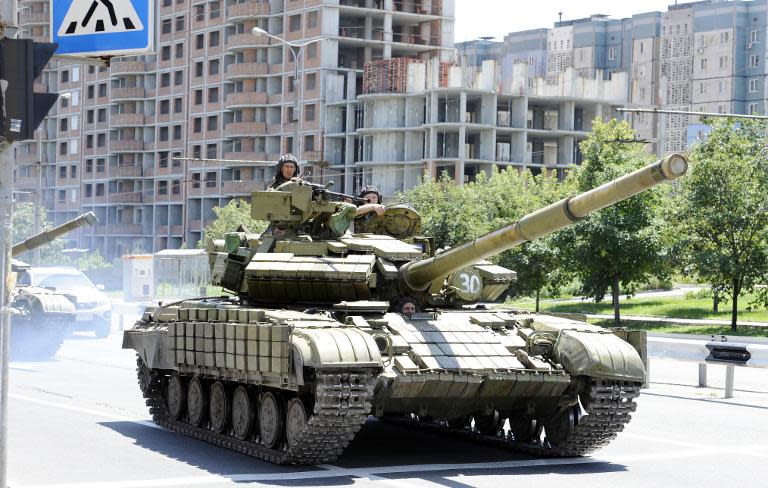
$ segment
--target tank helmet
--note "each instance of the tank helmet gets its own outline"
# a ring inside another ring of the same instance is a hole
[[[295,166],[296,170],[293,176],[297,176],[299,173],[299,163],[297,158],[292,154],[288,153],[281,156],[278,161],[277,166],[277,173],[281,175],[282,168],[285,163],[291,163]]]
[[[357,196],[359,198],[363,198],[367,194],[372,193],[376,194],[378,201],[377,203],[381,203],[382,197],[376,186],[372,185],[366,185],[359,190]]]

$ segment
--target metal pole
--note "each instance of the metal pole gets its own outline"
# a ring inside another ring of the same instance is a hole
[[[703,363],[698,364],[699,372],[699,387],[707,387],[707,364]]]
[[[35,198],[34,233],[37,234],[40,232],[41,218],[41,210],[42,200],[41,196],[42,188],[42,159],[40,156],[42,152],[41,150],[42,138],[42,133],[40,131],[38,143],[38,153],[39,159],[37,163],[38,177],[38,183]],[[34,265],[40,265],[40,248],[38,247],[33,250],[33,258],[32,260]]]
[[[725,394],[724,398],[733,398],[734,380],[735,365],[727,365],[726,368]]]
[[[9,365],[10,343],[10,290],[7,286],[10,275],[10,237],[12,218],[12,200],[14,161],[11,143],[3,141],[0,145],[0,220],[0,287],[0,488],[7,488],[7,439],[8,425],[7,421],[8,407]],[[7,37],[14,37],[17,30],[17,0],[3,0],[0,4],[0,38]],[[4,105],[0,110],[5,111]]]

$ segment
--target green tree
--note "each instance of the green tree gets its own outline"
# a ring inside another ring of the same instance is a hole
[[[731,329],[736,332],[739,296],[755,290],[755,285],[765,280],[768,268],[768,202],[766,196],[768,185],[768,160],[766,156],[766,123],[753,121],[729,121],[707,121],[714,128],[706,140],[696,145],[690,156],[691,168],[687,177],[683,179],[681,191],[675,207],[675,232],[681,239],[679,247],[690,270],[710,282],[716,295],[732,302]],[[765,304],[766,298],[763,292],[760,301]]]
[[[559,234],[557,240],[564,249],[565,258],[582,283],[582,293],[598,302],[604,298],[607,290],[611,293],[616,325],[620,324],[619,294],[621,290],[630,295],[634,293],[637,284],[646,281],[653,276],[665,277],[667,273],[666,258],[659,208],[669,189],[665,188],[655,188],[589,216]],[[641,145],[621,142],[634,139],[634,134],[628,123],[615,120],[605,123],[595,119],[592,136],[579,144],[585,161],[574,171],[579,193],[584,192],[648,164],[650,158]]]
[[[262,232],[267,228],[268,222],[255,220],[251,218],[251,204],[241,199],[232,199],[224,207],[214,207],[213,211],[216,215],[216,219],[211,222],[205,229],[205,234],[206,238],[217,239],[223,239],[226,233],[236,231],[240,225],[244,226],[251,232]],[[198,245],[202,245],[201,241]]]
[[[535,311],[540,312],[540,299],[542,291],[547,291],[551,294],[556,294],[559,290],[568,280],[568,274],[563,265],[562,252],[551,235],[538,240],[526,243],[514,250],[509,251],[500,264],[517,272],[517,277],[511,288],[514,294],[520,296],[534,295],[535,299]]]

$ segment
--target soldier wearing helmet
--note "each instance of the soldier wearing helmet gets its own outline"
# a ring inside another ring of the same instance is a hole
[[[280,157],[278,161],[275,176],[269,188],[274,190],[284,183],[291,181],[299,181],[299,163],[296,157],[292,154],[288,153]]]
[[[385,209],[381,202],[381,195],[376,187],[372,185],[366,185],[358,191],[357,197],[366,201],[366,203],[358,207],[356,215],[359,216],[363,216],[374,211],[378,217],[384,214]]]

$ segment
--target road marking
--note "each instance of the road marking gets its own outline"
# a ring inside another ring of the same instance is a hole
[[[10,393],[9,398],[28,402],[55,408],[61,410],[66,410],[100,417],[104,417],[109,419],[134,423],[162,430],[167,430],[150,421],[146,420],[123,416],[112,413],[68,405],[65,404],[36,399],[31,397]]]

